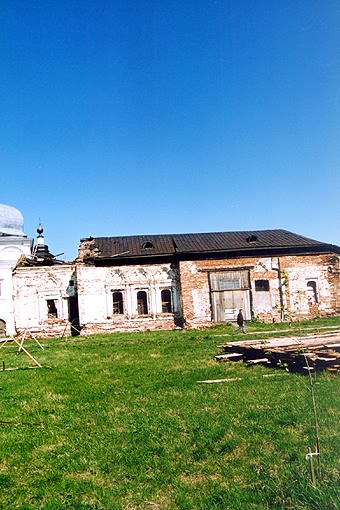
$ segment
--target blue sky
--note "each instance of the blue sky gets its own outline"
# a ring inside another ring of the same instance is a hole
[[[0,7],[0,130],[1,202],[18,208],[24,214],[26,235],[35,237],[39,217],[45,229],[45,240],[53,253],[65,252],[64,260],[74,260],[81,237],[168,233],[225,231],[282,228],[319,240],[339,245],[339,6],[337,0],[33,0],[4,0]]]

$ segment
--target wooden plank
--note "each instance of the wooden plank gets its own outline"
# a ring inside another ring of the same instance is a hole
[[[266,363],[270,363],[270,362],[268,358],[261,358],[257,359],[247,360],[247,363],[252,364]]]
[[[338,367],[340,363],[340,337],[338,331],[336,334],[332,333],[318,335],[312,334],[305,336],[296,336],[292,337],[250,340],[226,343],[222,348],[227,355],[224,359],[239,359],[243,357],[244,361],[250,364],[259,363],[287,363],[294,370],[308,370],[305,365],[309,363],[311,367],[309,370],[328,370],[333,367]],[[223,355],[216,359],[223,360]],[[231,357],[232,353],[238,357]]]
[[[229,378],[225,379],[221,379],[211,380],[206,380],[198,381],[198,383],[207,384],[219,383],[228,382],[237,381],[242,379],[240,378]]]
[[[237,360],[241,360],[243,356],[239,353],[229,353],[231,354],[227,354],[219,355],[215,356],[216,361],[220,361]]]
[[[275,338],[271,338],[260,340],[250,340],[246,341],[232,342],[226,344],[221,348],[228,349],[232,349],[236,347],[240,347],[244,348],[255,347],[253,348],[263,347],[267,349],[273,349],[282,347],[293,348],[305,348],[312,347],[316,346],[325,347],[325,343],[324,340],[327,340],[327,347],[338,345],[339,336],[337,336],[334,341],[334,343],[330,342],[329,338],[325,339],[324,336],[314,336],[312,337],[301,337]]]
[[[34,357],[22,346],[21,345],[21,349],[39,368],[43,368],[42,367]],[[20,343],[13,337],[11,335],[12,340],[20,347]]]

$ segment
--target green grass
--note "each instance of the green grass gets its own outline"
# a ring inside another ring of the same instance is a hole
[[[305,458],[308,448],[315,449],[314,424],[308,377],[257,366],[249,367],[241,363],[217,363],[213,357],[220,352],[221,334],[233,331],[229,325],[200,331],[177,331],[115,334],[84,338],[43,341],[44,351],[31,341],[27,341],[26,346],[42,365],[43,369],[25,370],[31,363],[23,353],[17,355],[14,345],[0,350],[0,362],[5,361],[7,367],[22,367],[22,370],[0,372],[1,402],[0,420],[21,424],[0,424],[0,509],[51,510],[69,509],[80,510],[191,510],[336,509],[340,508],[339,459],[340,426],[339,422],[340,390],[338,375],[317,373],[315,385],[320,430],[322,478],[314,487],[310,482],[309,465]],[[277,329],[287,329],[287,325],[249,324],[247,338],[262,330],[277,336]],[[319,320],[301,324],[301,329],[340,324],[339,319]],[[201,384],[199,380],[230,379],[220,384]],[[235,340],[245,337],[235,334]]]

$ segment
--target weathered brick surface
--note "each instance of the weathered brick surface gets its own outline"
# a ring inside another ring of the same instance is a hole
[[[56,337],[70,334],[69,313],[69,308],[68,301],[70,296],[74,295],[76,288],[76,270],[74,264],[63,265],[50,267],[25,267],[15,269],[13,276],[13,290],[15,322],[17,333],[29,329],[36,337]],[[47,300],[55,300],[57,311],[57,317],[49,317],[47,305]],[[74,281],[74,287],[70,286],[70,280]]]
[[[337,255],[330,254],[323,255],[270,257],[259,258],[255,257],[220,260],[209,260],[180,262],[180,276],[183,313],[187,321],[192,327],[207,325],[213,320],[211,299],[209,287],[209,272],[224,270],[248,269],[250,277],[250,292],[252,312],[252,316],[267,321],[280,321],[282,307],[285,318],[293,319],[302,318],[311,318],[317,315],[324,316],[335,314],[339,312],[339,265]],[[261,293],[255,292],[255,280],[268,280],[270,293],[265,303],[259,299]],[[317,289],[317,302],[311,305],[308,300],[307,282],[314,281]]]
[[[333,315],[339,311],[339,262],[334,263],[334,257],[338,259],[338,256],[333,254],[324,254],[315,256],[303,257],[293,256],[281,258],[281,269],[283,274],[283,278],[287,275],[287,283],[283,286],[287,311],[287,316],[291,316],[291,318],[311,318],[317,315],[324,316]],[[315,281],[317,290],[317,302],[311,306],[308,299],[307,285],[308,281]]]
[[[249,312],[251,316],[267,321],[275,321],[333,315],[340,312],[339,284],[340,272],[338,255],[330,253],[322,255],[267,257],[249,257],[214,260],[180,261],[177,267],[169,263],[102,267],[97,267],[79,262],[49,267],[18,267],[13,274],[13,292],[15,325],[18,332],[28,329],[38,337],[69,335],[71,331],[69,301],[75,293],[78,297],[80,330],[82,335],[115,331],[136,331],[174,328],[177,318],[185,317],[188,327],[209,326],[215,319],[209,277],[211,272],[244,270],[249,272]],[[113,292],[122,292],[124,308],[122,313],[115,314],[113,307]],[[162,311],[162,289],[171,292],[172,314]],[[139,291],[145,292],[148,312],[142,315],[138,311],[137,295]],[[53,301],[57,308],[57,318],[48,313],[48,301]],[[265,283],[269,289],[265,292],[259,292],[259,281]],[[311,288],[315,285],[315,300],[311,299]]]
[[[78,264],[78,294],[81,330],[81,334],[91,334],[106,331],[133,331],[161,329],[170,329],[175,326],[173,314],[162,312],[161,290],[167,289],[171,291],[172,299],[172,307],[175,314],[180,313],[180,302],[178,282],[178,271],[169,264],[158,264],[131,266],[109,267],[95,267],[91,265]],[[124,310],[122,315],[113,315],[112,302],[112,294],[115,290],[122,293]],[[137,291],[145,291],[147,298],[148,313],[144,316],[138,315],[137,302]]]

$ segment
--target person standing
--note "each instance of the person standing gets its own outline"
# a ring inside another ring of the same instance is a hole
[[[246,332],[246,328],[245,327],[243,313],[242,314],[242,309],[239,309],[239,312],[237,316],[237,320],[238,328],[237,326],[234,330],[234,333],[241,329],[245,335]]]

